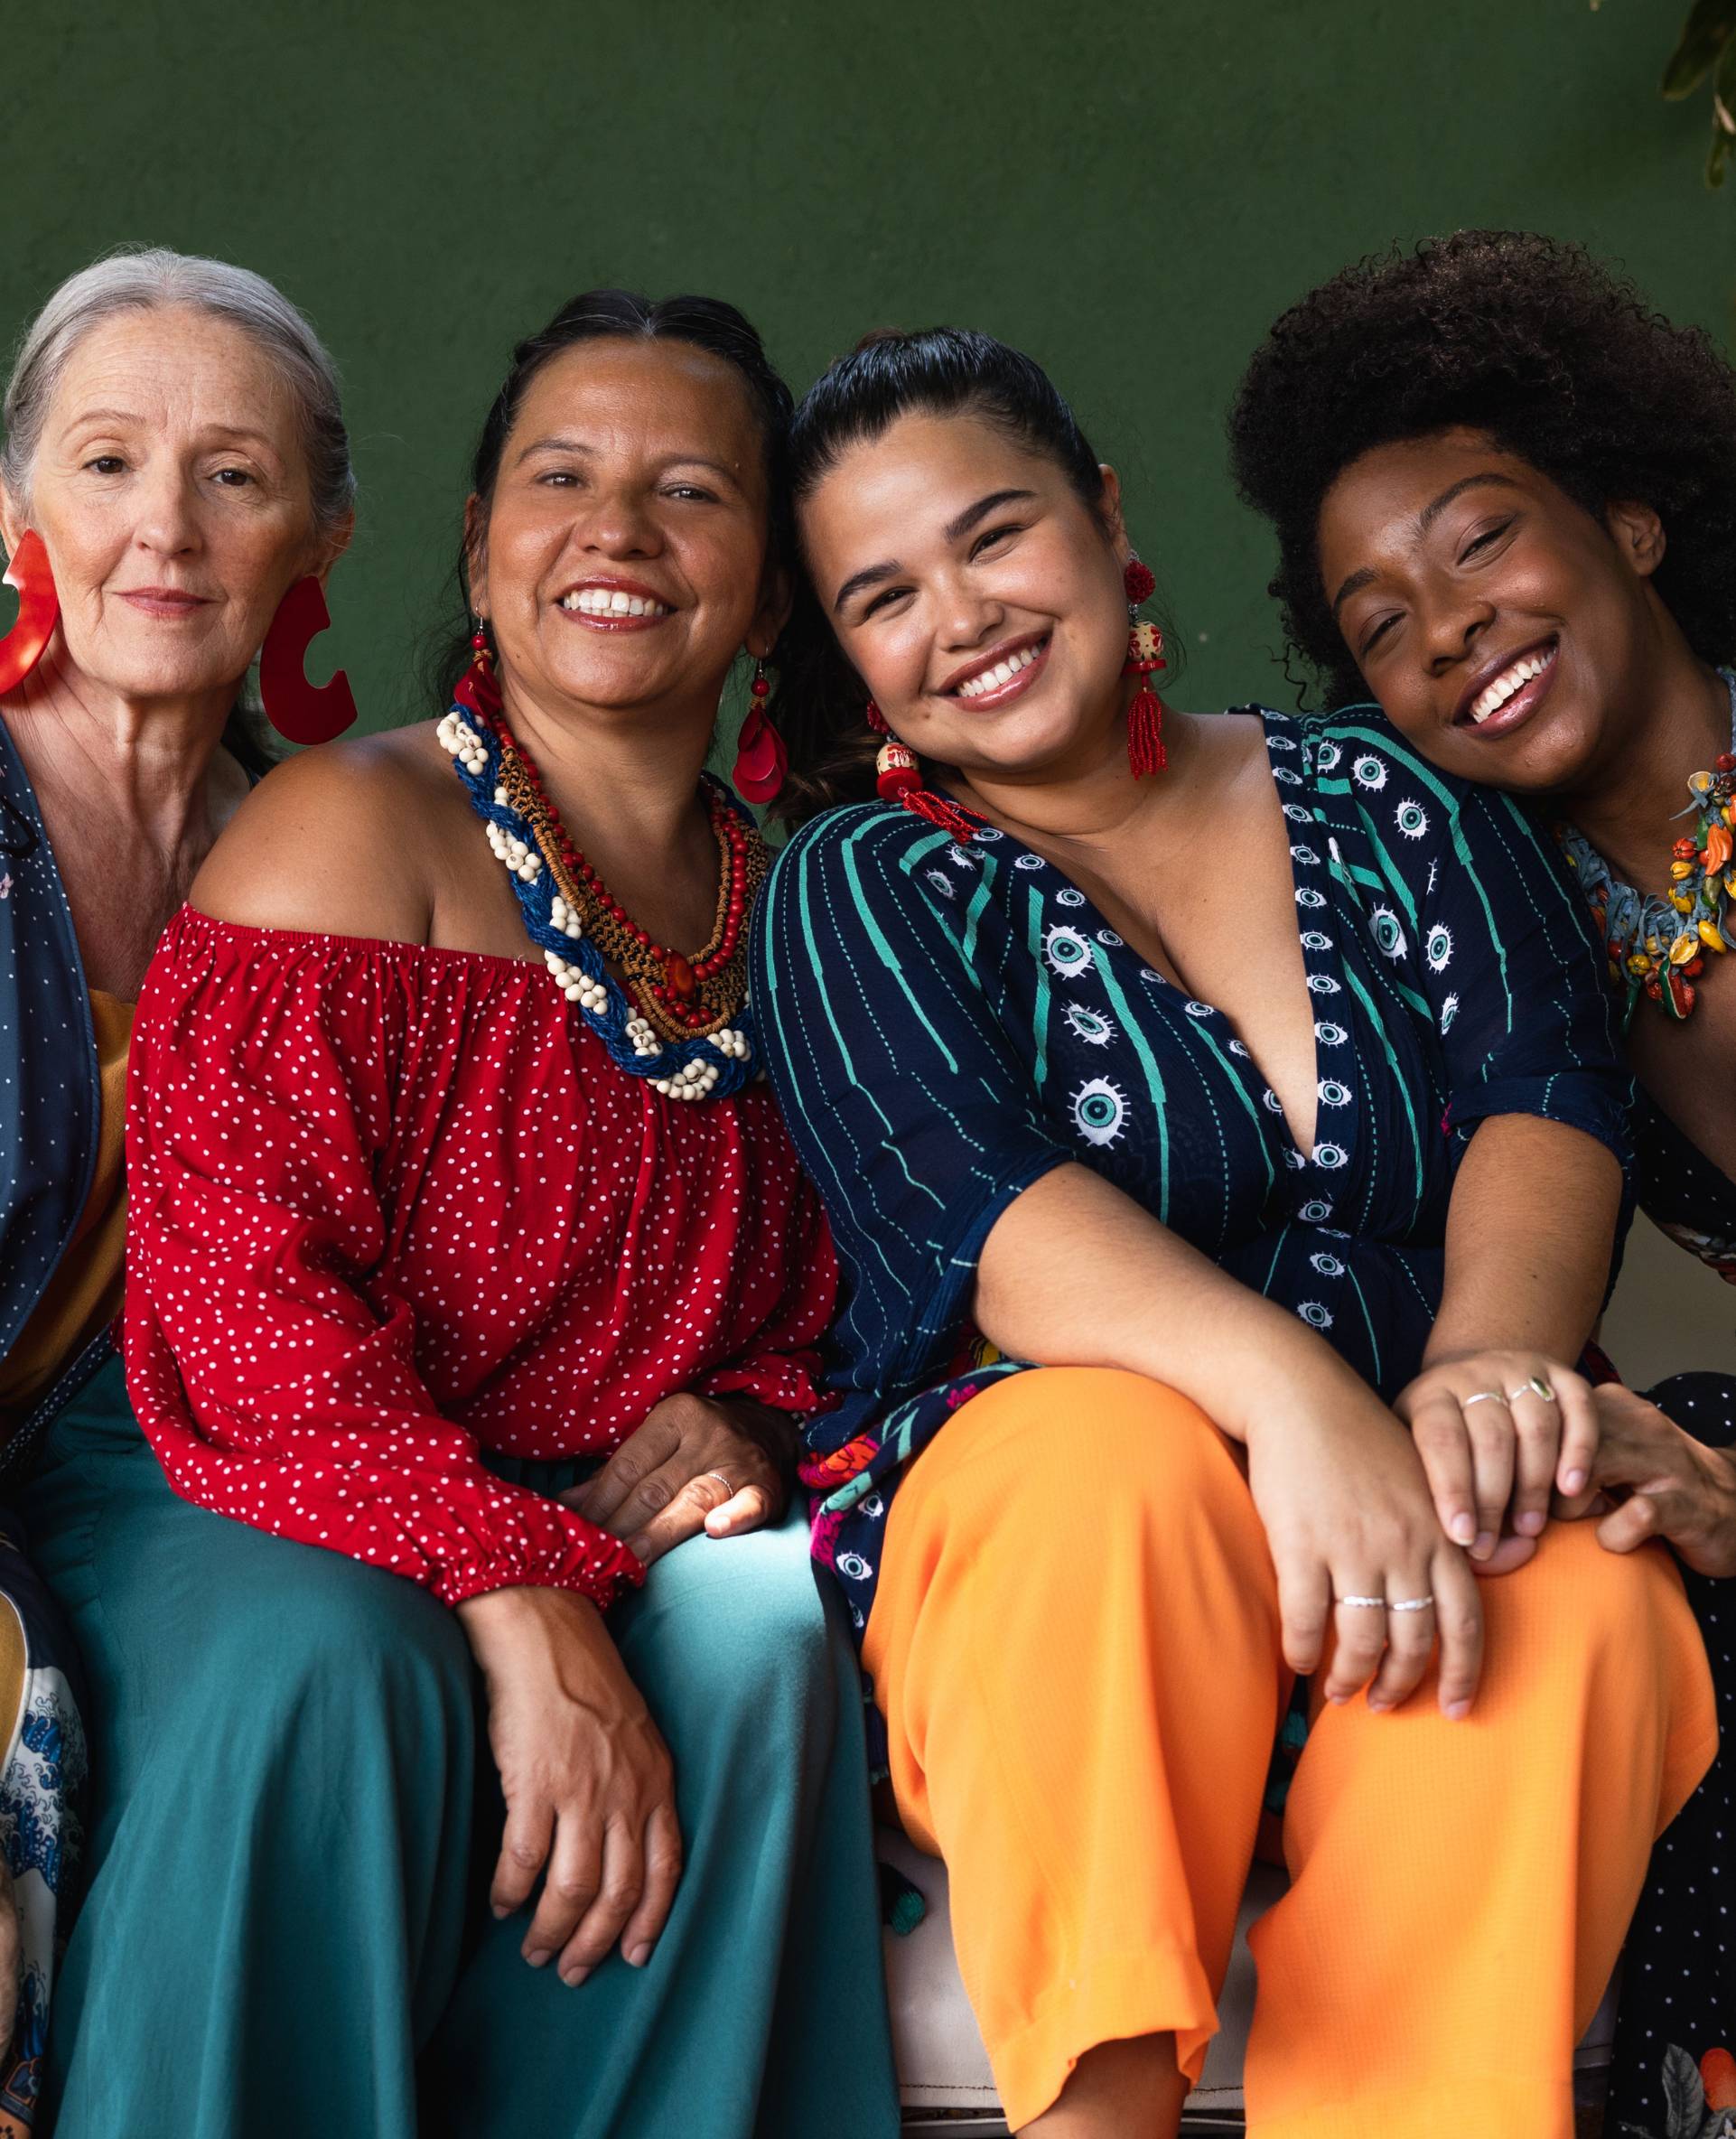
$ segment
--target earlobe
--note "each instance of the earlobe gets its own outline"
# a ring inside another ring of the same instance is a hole
[[[1130,553],[1123,510],[1121,487],[1116,471],[1110,463],[1099,463],[1099,473],[1102,484],[1099,509],[1106,529],[1114,546],[1124,563]]]
[[[1650,507],[1636,502],[1620,502],[1607,508],[1608,524],[1624,559],[1638,576],[1648,577],[1657,571],[1666,554],[1666,539],[1662,521]]]

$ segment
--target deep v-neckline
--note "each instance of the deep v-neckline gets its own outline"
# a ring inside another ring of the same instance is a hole
[[[1151,964],[1112,927],[1096,901],[1055,863],[997,827],[979,828],[975,838],[993,844],[1003,839],[1020,850],[1012,865],[1044,869],[1061,883],[1057,901],[1078,917],[1072,929],[1092,958],[1123,950],[1139,961],[1139,976],[1162,991],[1157,999],[1223,1036],[1222,1051],[1253,1106],[1276,1118],[1276,1138],[1285,1170],[1298,1176],[1315,1167],[1336,1173],[1349,1163],[1355,1147],[1357,1068],[1348,1026],[1330,1016],[1331,1000],[1344,992],[1345,979],[1337,940],[1321,923],[1332,919],[1331,883],[1340,869],[1336,843],[1320,824],[1315,812],[1290,797],[1305,787],[1311,766],[1309,744],[1289,731],[1298,724],[1265,708],[1249,707],[1260,718],[1268,769],[1286,827],[1291,874],[1307,990],[1317,1005],[1311,1032],[1315,1110],[1311,1139],[1305,1145],[1235,1022],[1220,1006],[1197,996]],[[1329,1106],[1334,1110],[1333,1134],[1321,1137],[1321,1112]],[[1324,853],[1301,832],[1306,825],[1324,845]],[[1293,754],[1301,771],[1279,761]]]

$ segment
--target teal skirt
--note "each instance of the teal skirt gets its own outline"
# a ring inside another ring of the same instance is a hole
[[[519,1958],[525,1917],[493,1922],[485,1897],[503,1821],[478,1679],[460,1626],[445,1608],[402,1578],[194,1508],[174,1497],[133,1417],[114,1366],[56,1421],[23,1502],[33,1558],[70,1621],[87,1667],[92,1782],[86,1893],[56,1990],[44,2086],[45,2122],[62,2139],[305,2139],[313,2132],[411,2139],[891,2139],[899,2116],[885,2008],[856,1665],[839,1607],[816,1580],[799,1514],[775,1530],[723,1543],[697,1537],[666,1556],[609,1624],[672,1752],[687,1861],[668,1927],[643,1971],[613,1956],[575,1990]],[[575,1469],[514,1464],[518,1480],[555,1491]]]

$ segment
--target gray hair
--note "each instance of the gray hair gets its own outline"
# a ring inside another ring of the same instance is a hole
[[[269,281],[247,268],[163,248],[120,248],[70,276],[55,290],[23,333],[0,408],[5,436],[0,453],[0,481],[14,499],[24,500],[50,405],[70,357],[86,334],[107,320],[126,312],[182,307],[228,322],[244,332],[277,368],[298,403],[310,474],[315,532],[322,538],[334,534],[352,508],[356,489],[335,365],[310,322]]]

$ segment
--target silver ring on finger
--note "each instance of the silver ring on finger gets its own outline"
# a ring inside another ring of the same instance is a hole
[[[1554,1392],[1550,1385],[1542,1376],[1533,1375],[1518,1388],[1506,1393],[1507,1401],[1510,1402],[1521,1396],[1529,1393],[1546,1403],[1553,1404],[1557,1401]]]
[[[1505,1393],[1498,1389],[1477,1392],[1461,1400],[1461,1411],[1467,1410],[1478,1402],[1491,1401],[1506,1404],[1508,1400]]]
[[[1419,1597],[1403,1600],[1388,1600],[1386,1608],[1393,1612],[1415,1612],[1432,1609],[1435,1601],[1432,1593],[1426,1593]]]
[[[703,1475],[717,1480],[724,1489],[727,1494],[733,1498],[737,1490],[732,1480],[721,1471],[712,1471]]]
[[[1383,1596],[1343,1595],[1334,1601],[1340,1606],[1356,1609],[1372,1609],[1385,1611],[1387,1607],[1387,1600]]]

